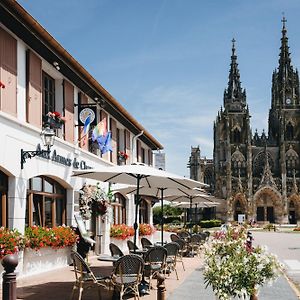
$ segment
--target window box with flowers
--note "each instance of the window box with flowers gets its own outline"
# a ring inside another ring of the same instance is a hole
[[[77,242],[77,236],[71,228],[66,226],[61,226],[53,228],[49,228],[34,226],[25,229],[25,234],[21,235],[17,230],[12,230],[2,227],[0,229],[0,259],[9,254],[18,254],[19,262],[17,268],[17,272],[23,275],[31,275],[54,269],[68,265],[71,247]]]
[[[143,223],[141,224],[139,224],[139,236],[146,236],[154,234],[155,230],[156,231],[155,227],[149,224]]]
[[[205,245],[204,258],[204,280],[207,286],[211,286],[217,298],[221,300],[227,300],[236,297],[240,299],[257,299],[257,292],[260,287],[267,282],[271,282],[279,276],[282,266],[274,255],[270,254],[263,248],[259,246],[253,247],[251,241],[247,240],[247,235],[245,227],[229,227],[227,232],[216,232],[210,244]]]
[[[128,160],[129,155],[124,151],[118,151],[117,158],[118,156],[118,161],[122,163],[126,162],[127,158]]]
[[[110,231],[110,241],[118,246],[123,252],[127,250],[127,241],[128,239],[132,239],[134,235],[134,228],[125,224],[114,224],[116,225],[112,225]]]
[[[37,226],[33,226],[25,229],[24,244],[25,248],[24,253],[22,275],[32,275],[62,267],[67,265],[71,262],[69,260],[72,245],[73,247],[77,240],[77,236],[72,228],[65,226],[60,226],[52,228],[49,228]]]
[[[63,126],[66,121],[66,118],[62,116],[59,112],[55,111],[53,112],[48,112],[44,119],[45,123],[48,123],[50,127],[54,129],[58,129],[62,128],[62,124]]]

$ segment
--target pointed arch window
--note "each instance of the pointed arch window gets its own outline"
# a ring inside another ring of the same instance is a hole
[[[291,123],[290,121],[286,126],[286,140],[293,140],[294,138],[294,127]]]
[[[237,128],[236,127],[233,131],[232,136],[232,142],[235,143],[241,143],[241,131]]]

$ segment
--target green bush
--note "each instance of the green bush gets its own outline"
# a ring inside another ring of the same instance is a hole
[[[221,220],[217,220],[215,219],[213,220],[204,220],[199,222],[199,225],[203,228],[209,228],[216,227],[220,227],[222,223]]]

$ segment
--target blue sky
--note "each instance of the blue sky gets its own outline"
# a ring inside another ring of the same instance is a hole
[[[231,51],[231,39],[235,38],[242,85],[247,91],[247,101],[250,110],[252,131],[266,129],[271,99],[271,78],[273,70],[277,68],[282,24],[282,11],[287,19],[287,26],[292,63],[295,68],[300,67],[300,29],[299,22],[300,0],[253,0],[249,1],[235,0],[87,0],[52,0],[51,2],[43,0],[23,0],[19,2],[50,34],[103,85],[165,148],[167,170],[182,175],[189,176],[189,170],[186,166],[190,155],[191,146],[200,146],[202,155],[212,159],[213,141],[213,123],[223,102],[223,92],[227,85]]]

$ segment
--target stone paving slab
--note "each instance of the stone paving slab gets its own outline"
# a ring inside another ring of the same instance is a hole
[[[167,298],[167,300],[180,300],[184,299],[193,300],[210,300],[215,299],[214,294],[210,286],[206,288],[204,282],[203,274],[201,268],[197,268],[180,286],[171,292]],[[281,275],[275,283],[271,286],[266,285],[262,287],[259,293],[259,300],[295,300],[299,299],[299,298],[289,284],[285,277]]]

